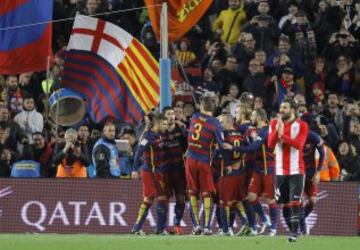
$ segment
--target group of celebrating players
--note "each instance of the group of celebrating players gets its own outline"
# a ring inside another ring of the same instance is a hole
[[[173,233],[180,235],[184,233],[180,225],[184,212],[186,201],[188,202],[194,235],[212,235],[210,224],[213,208],[216,208],[216,216],[219,227],[219,236],[234,235],[233,226],[236,217],[240,218],[241,228],[236,235],[252,235],[263,234],[276,235],[278,215],[278,204],[281,204],[283,216],[290,232],[288,241],[295,242],[299,234],[306,234],[305,217],[310,214],[316,202],[316,186],[318,182],[324,153],[322,140],[319,135],[309,129],[308,124],[296,116],[296,103],[287,99],[281,103],[277,116],[269,122],[265,109],[252,109],[248,103],[240,103],[236,109],[235,119],[229,114],[223,114],[217,117],[213,117],[216,107],[216,99],[206,96],[201,99],[199,112],[194,114],[188,127],[175,119],[175,114],[172,108],[164,108],[162,112],[153,116],[151,124],[144,131],[135,156],[134,169],[141,169],[144,196],[132,233],[143,235],[142,227],[153,200],[157,198],[156,211],[157,215],[156,234],[167,234],[171,231],[167,228],[167,212],[169,199],[175,194],[175,217]],[[269,206],[269,219],[265,214],[259,198]],[[203,213],[199,216],[199,205],[202,201]],[[320,156],[316,164],[315,155],[316,150]],[[303,198],[304,190],[308,198],[305,202]]]

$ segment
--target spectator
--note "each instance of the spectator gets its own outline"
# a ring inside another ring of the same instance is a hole
[[[54,170],[56,170],[52,165],[53,148],[51,144],[50,143],[46,143],[44,136],[41,132],[35,132],[32,136],[32,142],[31,146],[32,146],[34,160],[40,163],[40,167],[41,177],[54,177],[56,174]]]
[[[293,99],[295,95],[301,93],[300,85],[294,81],[294,73],[292,69],[288,67],[287,67],[283,70],[281,79],[275,83],[276,85],[276,104],[279,105],[285,99]]]
[[[28,144],[29,140],[26,134],[19,125],[10,119],[10,117],[9,110],[5,107],[0,107],[0,122],[1,128],[7,130],[8,132],[7,136],[3,144],[6,145],[11,148],[11,150],[17,154],[18,154],[17,145],[18,141],[22,144]]]
[[[315,59],[314,67],[312,67],[310,71],[306,73],[305,79],[305,83],[306,97],[307,101],[311,104],[314,103],[323,102],[325,98],[325,84],[327,76],[327,69],[325,61],[325,58],[324,58],[320,56]]]
[[[57,166],[57,172],[56,177],[70,177],[87,178],[87,173],[86,168],[89,164],[89,160],[81,151],[81,146],[77,138],[77,131],[71,128],[65,131],[65,147],[59,152],[55,156],[53,160],[54,165]]]
[[[358,154],[357,154],[354,146],[344,141],[339,146],[338,160],[341,167],[341,179],[345,181],[359,181],[360,179],[360,159]]]
[[[246,18],[246,14],[244,10],[244,5],[242,0],[229,0],[229,9],[221,11],[221,12],[213,24],[212,28],[215,33],[221,37],[221,41],[226,44],[233,46],[236,42],[239,36],[241,31],[241,27],[245,22]]]
[[[278,50],[277,50],[268,57],[266,65],[268,68],[272,70],[273,75],[277,73],[278,73],[280,67],[286,64],[291,67],[294,71],[295,78],[296,77],[301,77],[304,75],[305,71],[305,67],[299,56],[297,55],[291,47],[290,41],[288,37],[286,36],[280,36],[278,46]]]
[[[339,108],[339,98],[337,94],[338,93],[332,92],[328,95],[327,101],[327,105],[324,109],[322,113],[322,115],[328,119],[329,123],[331,123],[336,127],[338,131],[342,131],[341,130],[343,126],[343,114],[342,109]]]
[[[285,26],[294,25],[296,22],[295,14],[299,11],[299,5],[297,1],[289,1],[287,7],[288,5],[287,10],[289,12],[280,19],[278,27],[281,29]]]
[[[258,60],[254,59],[252,59],[249,63],[249,75],[245,79],[242,84],[243,89],[248,92],[251,92],[253,95],[261,97],[265,101],[266,105],[271,105],[272,100],[273,90],[269,85],[269,77],[262,72],[261,71],[261,64]]]
[[[213,92],[219,94],[222,88],[222,87],[221,83],[218,83],[213,80],[214,76],[214,72],[211,67],[207,67],[204,71],[203,73],[203,77],[199,79],[195,86],[193,87],[195,88],[194,93],[196,100],[197,104],[198,103],[200,102],[200,98],[204,93],[208,91]]]
[[[25,96],[23,99],[23,110],[15,116],[14,120],[24,131],[28,137],[30,144],[32,141],[32,134],[36,132],[42,132],[43,128],[43,117],[40,113],[36,111],[34,102],[34,98],[31,96]]]
[[[340,55],[337,60],[336,63],[336,67],[330,72],[326,82],[326,88],[331,91],[335,91],[340,94],[345,94],[343,95],[349,96],[351,95],[352,85],[353,75],[352,62],[350,58],[345,56],[346,55]]]
[[[338,32],[332,33],[332,34],[328,42],[328,43],[324,49],[323,53],[325,57],[330,63],[334,64],[341,54],[348,58],[352,58],[355,62],[359,57],[359,45],[357,41],[355,39],[347,30],[342,29]]]
[[[240,103],[238,98],[240,94],[238,86],[236,83],[231,83],[233,84],[230,84],[228,93],[222,97],[221,101],[219,106],[223,108],[222,109],[226,107],[227,108],[229,113],[234,117],[235,117],[235,110],[239,103]]]
[[[282,33],[289,36],[292,44],[294,48],[301,56],[302,61],[306,63],[312,62],[316,56],[316,51],[317,53],[315,34],[313,29],[310,24],[304,11],[300,11],[295,14],[296,23],[292,24],[289,22],[285,23],[282,29]]]
[[[228,93],[229,89],[231,83],[235,83],[237,84],[239,89],[241,89],[241,85],[242,79],[241,75],[238,72],[238,62],[235,56],[228,56],[225,65],[220,73],[222,76],[222,81],[221,79],[222,85],[222,89],[220,93],[223,94]]]
[[[258,11],[259,15],[254,16],[251,21],[243,26],[243,31],[253,34],[256,42],[256,49],[264,50],[267,54],[271,54],[273,52],[275,44],[276,44],[280,33],[280,31],[273,17],[268,14],[270,9],[268,1],[260,1],[258,4]]]
[[[80,125],[77,132],[78,140],[80,142],[81,148],[81,152],[88,157],[91,155],[92,150],[91,146],[94,144],[90,142],[90,136],[89,127],[86,125]]]
[[[131,177],[136,179],[139,177],[139,173],[133,170],[134,156],[135,151],[136,153],[137,147],[137,143],[136,134],[134,130],[130,128],[124,128],[119,139],[128,141],[129,146],[126,152],[118,152],[120,153],[119,158],[119,163],[122,177]]]
[[[6,80],[7,92],[7,100],[8,107],[11,113],[11,117],[13,117],[17,114],[22,111],[23,103],[23,94],[20,90],[18,81],[18,77],[15,75],[9,75]]]
[[[10,149],[8,148],[2,148],[0,151],[0,178],[3,177],[10,177],[11,172],[11,168],[10,167],[13,161],[14,161],[13,156]]]
[[[238,71],[241,77],[245,78],[248,74],[248,65],[250,61],[254,56],[256,42],[252,34],[250,33],[243,33],[239,38],[235,46],[234,47],[232,52],[233,56],[237,58],[238,62]]]
[[[186,38],[182,38],[179,43],[179,47],[176,51],[176,56],[180,63],[185,67],[190,66],[194,64],[197,58],[193,51],[191,50],[190,45],[190,41]]]

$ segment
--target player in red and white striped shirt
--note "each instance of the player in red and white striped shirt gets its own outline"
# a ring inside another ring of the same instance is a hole
[[[276,166],[276,191],[275,193],[277,202],[283,204],[283,215],[291,233],[290,237],[288,239],[289,242],[295,242],[297,238],[301,201],[304,185],[304,178],[305,168],[303,158],[303,148],[305,144],[308,132],[308,126],[306,122],[302,121],[296,117],[296,104],[292,101],[288,100],[284,100],[280,106],[279,114],[277,119],[273,119],[270,123],[268,142],[268,146],[271,148],[275,148]]]

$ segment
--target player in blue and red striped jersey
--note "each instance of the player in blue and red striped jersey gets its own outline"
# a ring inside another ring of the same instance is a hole
[[[269,232],[272,236],[276,234],[277,210],[274,193],[274,167],[275,165],[274,156],[271,150],[267,146],[268,131],[267,114],[264,109],[257,109],[252,112],[252,125],[256,127],[256,130],[252,130],[251,134],[248,138],[248,144],[239,148],[240,152],[251,155],[252,169],[251,177],[248,189],[248,194],[247,198],[262,221],[263,225],[259,232],[260,234],[264,233],[267,227],[271,227]],[[264,196],[269,207],[269,211],[271,223],[268,220],[265,215],[261,204],[258,199],[260,195]]]
[[[168,129],[165,135],[166,137],[166,144],[167,152],[169,160],[169,165],[167,169],[169,193],[171,195],[175,195],[176,202],[175,207],[175,219],[174,224],[175,228],[174,233],[178,235],[184,234],[182,229],[180,225],[183,215],[185,207],[186,183],[184,161],[184,154],[186,150],[187,144],[186,130],[185,125],[180,124],[176,122],[175,118],[175,114],[174,110],[170,107],[165,107],[163,111],[168,123]]]
[[[243,211],[242,205],[241,201],[245,198],[246,194],[245,189],[245,181],[244,168],[242,165],[242,157],[241,153],[230,150],[223,150],[221,154],[221,176],[219,182],[220,215],[222,223],[222,231],[219,235],[231,235],[232,229],[231,213],[235,215],[234,210],[238,209]],[[224,129],[225,141],[226,142],[235,147],[239,147],[244,139],[240,132],[235,131],[234,126],[234,118],[230,115],[222,115],[219,119]]]
[[[236,118],[234,127],[236,131],[240,132],[245,138],[249,136],[252,131],[256,130],[251,123],[251,116],[252,110],[251,106],[247,103],[241,103],[236,107],[235,114],[235,118]],[[248,227],[243,227],[238,233],[238,235],[257,235],[256,226],[256,219],[254,210],[247,200],[243,201],[247,219],[251,230],[248,230]],[[252,167],[251,156],[247,154],[243,154],[243,164],[245,168],[245,192],[248,193],[247,189],[249,185],[252,174]],[[238,215],[241,217],[241,214]]]
[[[134,169],[138,171],[142,167],[141,175],[143,186],[143,202],[141,203],[137,218],[132,230],[132,233],[137,235],[145,233],[142,230],[142,226],[146,218],[151,205],[154,199],[157,198],[157,217],[156,234],[168,234],[165,230],[166,224],[166,218],[168,202],[167,179],[167,175],[165,172],[168,161],[164,138],[160,135],[166,133],[167,129],[167,120],[165,116],[161,114],[155,114],[152,118],[152,125],[151,129],[144,132],[135,155],[134,165]]]
[[[304,192],[308,198],[308,202],[302,201],[303,209],[302,213],[300,217],[300,230],[303,235],[308,234],[305,220],[307,216],[311,213],[317,201],[317,186],[319,182],[320,178],[320,172],[322,168],[325,153],[324,150],[324,143],[320,136],[316,133],[310,130],[307,137],[304,147],[303,152],[303,157],[305,165],[305,183]],[[316,150],[319,155],[319,161],[317,165],[315,160]]]
[[[211,210],[211,196],[215,189],[211,166],[212,155],[214,150],[215,143],[218,143],[220,149],[230,145],[224,143],[223,128],[217,119],[212,116],[216,106],[215,100],[211,97],[206,96],[201,99],[200,106],[200,112],[193,115],[190,124],[188,138],[188,146],[186,154],[186,177],[190,202],[190,208],[193,224],[193,234],[199,235],[201,232],[206,235],[211,234],[210,226]],[[204,209],[204,229],[201,228],[198,211],[198,198],[200,194],[203,199]]]

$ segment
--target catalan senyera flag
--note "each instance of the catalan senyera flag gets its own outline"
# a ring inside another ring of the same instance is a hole
[[[52,25],[50,22],[52,20],[53,4],[53,0],[0,0],[0,74],[15,74],[33,71],[41,71],[46,69],[48,56],[52,57],[53,55],[51,47]]]
[[[62,84],[66,88],[73,90],[87,100],[88,110],[93,121],[99,122],[109,119],[123,121],[130,123],[137,123],[153,108],[158,105],[160,92],[159,67],[158,63],[141,43],[120,27],[100,19],[81,15],[77,15],[74,24],[66,55]]]
[[[211,4],[213,0],[167,0],[168,8],[168,36],[170,41],[174,41],[181,37],[195,25],[205,13]],[[153,30],[158,38],[160,37],[160,23],[161,5],[164,0],[144,0],[148,10],[148,14],[152,25]]]

